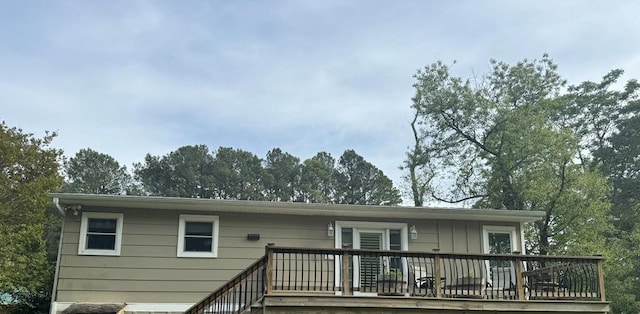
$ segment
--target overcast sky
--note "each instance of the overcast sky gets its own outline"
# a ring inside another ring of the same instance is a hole
[[[410,123],[413,75],[417,69],[439,60],[449,64],[456,60],[455,73],[464,76],[487,72],[489,58],[509,62],[537,58],[546,52],[559,64],[559,72],[574,85],[585,80],[598,80],[611,69],[623,68],[627,79],[640,76],[640,1],[326,1],[0,1],[0,120],[41,137],[46,129],[60,133],[54,144],[69,156],[86,147],[111,155],[126,166],[143,160],[145,154],[164,155],[184,145],[206,144],[212,151],[221,145],[247,150],[262,157],[275,146],[304,160],[323,150],[338,158],[345,149],[353,149],[385,172],[400,187],[400,166],[411,141]]]

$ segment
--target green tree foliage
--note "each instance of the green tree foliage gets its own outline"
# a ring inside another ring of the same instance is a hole
[[[295,199],[299,184],[301,167],[299,158],[282,151],[277,147],[267,153],[264,168],[264,178],[267,200],[276,201],[290,201]]]
[[[338,164],[330,154],[321,152],[301,164],[299,158],[276,148],[269,151],[264,161],[251,152],[227,147],[221,147],[211,154],[205,145],[181,147],[165,156],[146,155],[144,163],[135,164],[135,176],[142,184],[143,193],[160,196],[206,198],[238,200],[258,200],[361,204],[399,204],[401,200],[398,191],[382,171],[351,150],[345,151]]]
[[[337,193],[336,202],[344,204],[356,204],[360,205],[373,204],[377,205],[380,204],[392,205],[401,203],[400,192],[393,185],[391,180],[379,169],[352,150],[346,150],[339,159],[336,171]]]
[[[225,147],[220,147],[217,151],[213,162],[214,184],[213,186],[215,198],[224,199],[253,200],[264,200],[263,176],[264,170],[262,166],[262,160],[252,153],[247,151]]]
[[[96,194],[130,194],[132,186],[132,178],[127,170],[126,166],[121,166],[119,162],[109,155],[97,152],[88,148],[77,151],[76,155],[64,163],[64,167],[67,177],[67,181],[63,190],[69,192]]]
[[[613,313],[636,313],[640,312],[640,238],[640,162],[640,115],[640,84],[635,80],[628,81],[622,90],[614,89],[623,74],[623,70],[613,70],[603,77],[601,82],[588,81],[569,88],[569,93],[566,97],[568,105],[560,118],[566,121],[581,137],[581,159],[586,167],[600,172],[610,181],[609,199],[612,204],[612,217],[616,228],[607,236],[607,246],[610,250],[607,255],[609,261],[606,265],[608,294],[612,302]]]
[[[53,219],[46,210],[51,207],[51,200],[48,193],[59,189],[63,184],[62,178],[58,173],[58,160],[61,156],[61,151],[49,147],[56,133],[48,133],[42,138],[38,138],[19,129],[10,127],[3,122],[0,125],[0,190],[0,261],[0,293],[7,293],[13,295],[19,303],[18,309],[24,312],[45,312],[52,283],[54,261],[47,259],[45,231]]]
[[[545,55],[541,60],[523,61],[512,66],[492,60],[492,73],[471,81],[452,76],[448,67],[441,63],[433,64],[416,74],[416,96],[413,107],[417,114],[424,145],[421,149],[424,159],[438,166],[441,182],[452,182],[446,195],[441,186],[430,186],[437,200],[450,202],[473,201],[476,207],[504,208],[515,210],[537,210],[547,212],[545,219],[536,224],[538,238],[530,243],[530,249],[541,254],[566,253],[567,248],[585,247],[584,253],[592,253],[600,248],[587,247],[587,243],[576,244],[585,234],[603,232],[607,227],[608,204],[604,199],[606,195],[606,181],[597,174],[582,167],[574,161],[579,152],[578,140],[572,131],[554,120],[563,104],[558,98],[565,83],[556,72],[556,65]]]
[[[301,174],[299,190],[299,201],[313,203],[335,203],[336,189],[337,185],[335,171],[335,160],[328,152],[319,152],[318,154],[304,161],[301,167]]]
[[[623,90],[613,89],[623,74],[621,69],[611,71],[603,77],[601,82],[586,81],[576,86],[569,86],[567,95],[564,96],[566,104],[558,116],[558,120],[573,128],[580,141],[581,149],[580,157],[583,165],[593,168],[599,168],[609,157],[602,152],[611,146],[611,137],[620,129],[620,124],[636,116],[632,105],[638,102],[640,85],[634,79],[628,82]]]
[[[606,75],[600,83],[588,82],[565,88],[565,82],[556,72],[557,66],[546,55],[540,60],[518,62],[514,65],[492,61],[492,71],[487,75],[466,80],[453,76],[448,66],[438,62],[417,72],[413,107],[416,117],[412,125],[416,145],[408,151],[404,166],[415,200],[428,194],[435,200],[451,202],[470,202],[476,207],[504,208],[516,210],[541,210],[547,215],[529,230],[528,250],[535,253],[583,255],[605,253],[608,295],[615,313],[638,313],[638,252],[636,223],[632,220],[638,217],[632,210],[637,187],[638,130],[640,123],[637,119],[638,83],[631,80],[621,92],[613,89],[623,71],[615,70]],[[412,173],[416,167],[422,167],[436,176],[424,179]]]
[[[137,179],[143,184],[145,192],[154,195],[159,195],[173,197],[210,198],[213,196],[211,188],[213,181],[213,158],[209,153],[208,148],[204,145],[198,145],[194,146],[183,146],[165,156],[154,156],[147,154],[143,163],[134,164],[134,172]]]

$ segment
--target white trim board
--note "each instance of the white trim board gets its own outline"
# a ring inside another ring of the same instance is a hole
[[[192,303],[126,303],[126,307],[124,309],[125,312],[156,312],[164,314],[168,312],[178,312],[182,313],[195,304]],[[51,308],[50,314],[55,314],[60,313],[72,305],[80,302],[53,302],[53,306]],[[119,303],[117,302],[82,302],[85,303],[93,303],[97,304],[104,303]]]

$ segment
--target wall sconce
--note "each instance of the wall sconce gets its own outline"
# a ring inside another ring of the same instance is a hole
[[[333,223],[329,223],[328,225],[327,234],[329,237],[333,237],[334,235],[334,228],[332,224]]]
[[[418,237],[418,233],[414,224],[412,227],[411,225],[410,232],[410,237],[412,240],[416,240]]]

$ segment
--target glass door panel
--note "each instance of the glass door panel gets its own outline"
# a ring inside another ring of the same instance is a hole
[[[513,265],[511,261],[503,260],[491,260],[488,264],[491,283],[493,288],[499,289],[510,288],[515,284],[515,273]],[[513,235],[515,231],[507,230],[503,231],[497,230],[488,230],[485,239],[487,241],[485,250],[490,254],[511,254],[515,249]]]

